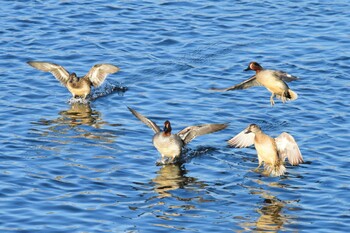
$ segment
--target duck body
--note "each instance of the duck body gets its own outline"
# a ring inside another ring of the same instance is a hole
[[[76,77],[71,77],[73,75],[70,75],[70,77],[68,81],[66,84],[67,89],[68,89],[74,98],[79,97],[84,98],[84,99],[90,94],[91,90],[92,83],[91,82],[86,76],[81,78]]]
[[[182,149],[184,146],[184,144],[181,138],[176,134],[169,134],[169,135],[163,132],[159,132],[154,135],[152,140],[153,144],[160,154],[161,154],[163,158],[170,158],[173,160],[176,158],[180,157],[181,153],[182,153]]]
[[[256,133],[255,132],[254,142],[254,146],[257,152],[257,154],[259,162],[259,168],[263,162],[266,168],[267,168],[268,172],[274,176],[278,176],[283,175],[286,169],[280,159],[278,152],[276,143],[274,139],[261,131]]]
[[[271,105],[274,105],[274,99],[273,101],[274,96],[276,96],[281,99],[283,103],[287,101],[288,100],[294,100],[297,98],[297,94],[291,90],[285,81],[283,81],[283,75],[289,75],[285,73],[280,71],[270,70],[265,70],[263,69],[256,73],[255,77],[256,77],[257,82],[258,82],[273,94],[270,98]]]
[[[275,94],[278,95],[283,95],[289,88],[287,84],[283,81],[280,78],[276,72],[272,70],[262,70],[256,74],[256,78],[259,83],[263,86],[267,88],[270,92]]]

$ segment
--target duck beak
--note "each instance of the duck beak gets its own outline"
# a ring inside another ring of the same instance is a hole
[[[249,129],[248,128],[245,132],[245,134],[251,133],[251,130]]]
[[[243,70],[246,71],[252,70],[249,66],[245,69]]]

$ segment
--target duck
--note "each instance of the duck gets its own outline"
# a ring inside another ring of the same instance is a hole
[[[81,97],[79,98],[85,99],[90,94],[92,85],[96,88],[102,85],[102,84],[108,75],[118,72],[120,69],[114,65],[108,64],[97,64],[92,67],[88,73],[84,76],[79,78],[74,72],[70,73],[63,67],[59,65],[53,63],[38,61],[28,61],[27,63],[31,66],[39,70],[52,73],[55,78],[64,86],[68,89],[74,98]]]
[[[199,136],[216,132],[225,129],[229,124],[205,124],[193,126],[189,126],[183,129],[177,133],[172,133],[172,129],[170,121],[166,120],[164,123],[163,132],[158,125],[132,108],[128,107],[129,111],[137,118],[142,122],[152,129],[155,133],[152,140],[154,146],[161,155],[163,164],[168,163],[173,163],[177,161],[180,157],[184,147],[186,145],[195,138]]]
[[[275,96],[280,99],[284,103],[289,100],[296,100],[298,97],[297,93],[296,93],[290,89],[286,82],[294,81],[300,79],[297,77],[289,74],[283,71],[273,70],[264,69],[259,63],[252,61],[254,62],[250,62],[248,66],[244,71],[252,70],[256,72],[252,77],[236,85],[226,88],[221,89],[219,88],[212,88],[212,90],[217,91],[230,91],[234,90],[245,89],[255,86],[263,86],[272,93],[270,100],[271,106],[275,105],[274,98]]]
[[[284,175],[286,170],[284,163],[287,157],[289,163],[294,166],[298,165],[304,162],[303,157],[297,144],[293,136],[285,132],[281,133],[277,138],[273,138],[264,133],[261,129],[257,124],[250,124],[247,128],[242,131],[228,141],[228,145],[240,148],[248,147],[254,144],[257,153],[259,164],[255,171],[259,171],[258,170],[264,162],[264,167],[268,174],[274,176],[279,176]]]

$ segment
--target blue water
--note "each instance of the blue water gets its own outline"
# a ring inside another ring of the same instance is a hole
[[[350,2],[346,0],[324,1],[210,1],[109,1],[103,0],[81,1],[18,1],[1,1],[0,24],[0,97],[0,183],[0,232],[248,232],[252,231],[309,232],[348,232],[350,219],[349,131],[350,105],[349,97],[350,43],[349,31],[350,25]],[[258,123],[268,135],[276,136],[285,131],[294,135],[306,162],[298,167],[287,166],[287,175],[280,177],[267,177],[252,170],[259,164],[254,148],[240,149],[228,148],[226,141],[251,123]],[[229,122],[227,130],[197,138],[189,144],[186,163],[179,165],[155,166],[160,157],[151,142],[153,132],[130,114],[126,106],[132,107],[161,125],[164,120],[171,120],[174,132],[194,124]],[[51,74],[36,70],[26,64],[28,60],[55,62],[82,77],[96,63],[111,63],[121,68],[120,72],[108,76],[104,89],[96,90],[96,98],[89,105],[69,104],[70,94]],[[300,96],[297,100],[283,104],[278,99],[274,108],[269,105],[270,92],[261,87],[223,93],[208,91],[212,87],[227,87],[249,78],[253,73],[242,71],[253,59],[266,68],[283,70],[301,79],[288,85]]]

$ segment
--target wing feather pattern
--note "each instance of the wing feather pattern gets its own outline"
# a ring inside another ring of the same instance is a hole
[[[129,107],[128,106],[129,111],[137,118],[142,122],[152,129],[155,133],[156,133],[160,132],[160,128],[152,121],[136,111]]]
[[[29,65],[37,69],[45,72],[49,72],[58,80],[59,80],[62,85],[66,86],[67,83],[69,79],[69,72],[62,67],[62,66],[52,63],[37,61],[30,61],[26,63],[30,64]]]
[[[303,158],[298,146],[294,138],[289,134],[285,132],[283,132],[276,138],[275,139],[277,147],[277,148],[280,158],[284,161],[287,157],[289,162],[292,165],[297,165],[303,162]]]
[[[289,82],[294,81],[299,79],[298,77],[291,75],[283,71],[274,71],[275,76],[286,82]]]
[[[255,134],[251,132],[250,133],[246,133],[247,129],[245,129],[239,133],[231,139],[228,142],[229,145],[237,148],[241,148],[248,147],[254,144],[254,142]]]
[[[255,86],[262,86],[261,83],[260,83],[256,80],[256,76],[255,75],[250,78],[246,80],[241,83],[235,85],[227,88],[221,88],[223,89],[217,88],[211,88],[211,90],[216,91],[230,91],[234,90],[245,89]]]
[[[185,128],[176,134],[183,140],[184,144],[187,144],[195,138],[199,136],[207,134],[212,133],[225,129],[228,125],[229,124],[202,124],[204,125],[193,126],[189,126]]]
[[[93,66],[85,77],[89,78],[94,87],[99,87],[104,81],[109,74],[111,74],[115,73],[120,70],[119,68],[113,65],[109,64],[97,64]]]

